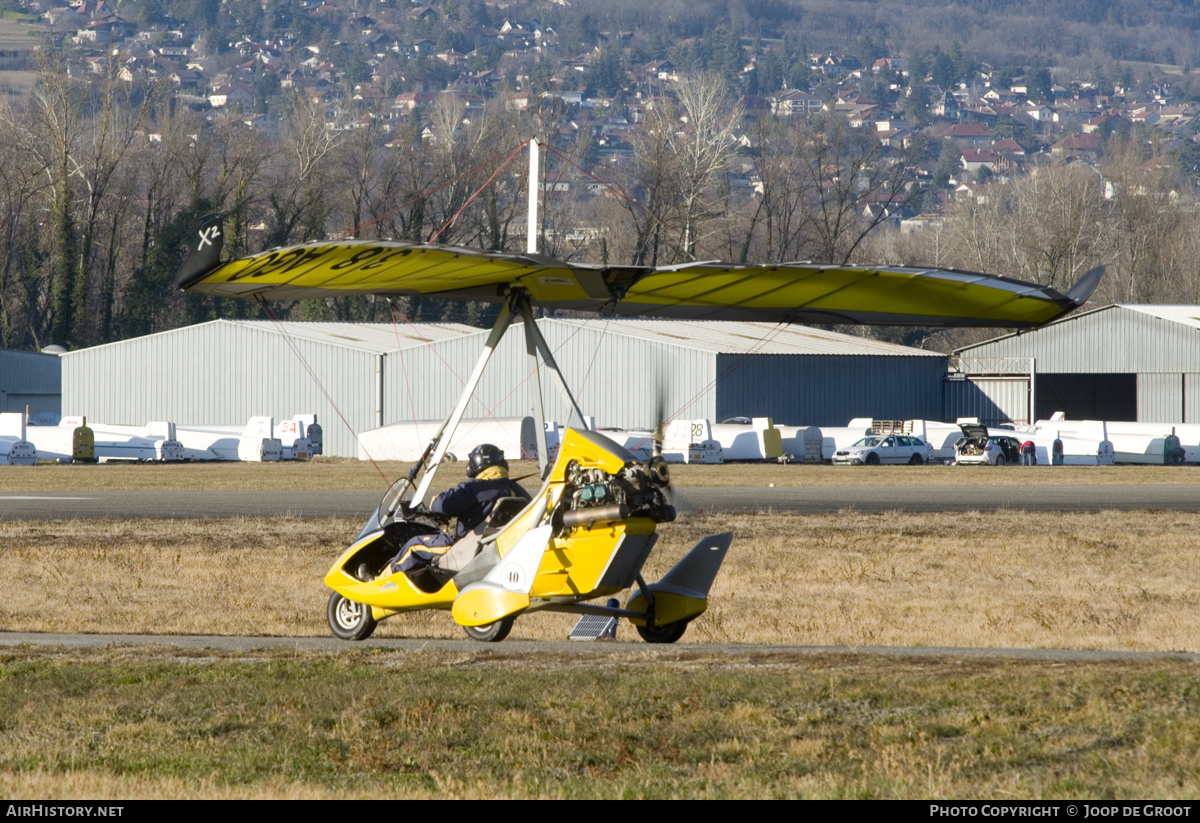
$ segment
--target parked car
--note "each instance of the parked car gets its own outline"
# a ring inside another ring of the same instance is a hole
[[[910,435],[891,434],[868,436],[858,441],[848,448],[836,451],[832,459],[833,464],[858,465],[902,464],[919,465],[930,462],[933,452],[932,446],[918,438]]]
[[[1007,435],[998,435],[990,434],[987,428],[979,424],[960,424],[964,436],[955,443],[956,464],[965,465],[1019,465],[1021,456],[1021,442],[1015,437]]]

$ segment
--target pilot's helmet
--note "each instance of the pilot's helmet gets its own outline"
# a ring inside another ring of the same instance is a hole
[[[466,472],[469,478],[475,478],[484,470],[490,467],[497,466],[507,471],[508,464],[503,451],[493,444],[484,443],[478,446],[470,452]]]

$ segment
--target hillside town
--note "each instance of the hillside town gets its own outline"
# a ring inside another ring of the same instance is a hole
[[[348,114],[390,120],[419,118],[443,95],[455,95],[468,113],[500,94],[514,111],[541,109],[552,100],[571,122],[567,136],[587,124],[602,162],[616,163],[630,151],[625,138],[657,96],[673,96],[673,85],[696,68],[696,54],[711,43],[648,43],[633,32],[576,31],[569,38],[535,18],[507,17],[508,10],[536,11],[536,4],[448,2],[437,5],[380,5],[372,15],[358,14],[352,6],[325,2],[263,3],[250,20],[232,19],[232,34],[254,29],[228,42],[213,42],[223,30],[214,24],[242,9],[242,5],[207,3],[207,31],[160,13],[144,12],[136,20],[120,14],[105,0],[32,0],[21,4],[29,16],[48,24],[56,48],[74,48],[90,72],[114,72],[126,82],[168,82],[180,103],[214,118],[232,118],[250,129],[276,130],[282,115],[272,112],[272,97],[290,88],[330,105],[330,118],[349,105]],[[852,127],[868,127],[895,157],[921,143],[927,150],[949,144],[958,155],[954,188],[941,194],[942,201],[963,196],[976,184],[1022,172],[1027,163],[1046,157],[1096,162],[1107,134],[1131,127],[1148,128],[1161,149],[1177,151],[1196,134],[1191,122],[1200,106],[1173,93],[1170,78],[1135,85],[1131,76],[1053,84],[1044,65],[1025,73],[971,62],[960,53],[913,61],[901,56],[881,56],[868,64],[849,53],[795,53],[798,44],[717,32],[722,61],[737,69],[725,72],[747,118],[766,112],[780,118],[840,113]],[[666,57],[641,60],[656,53],[687,53],[687,66]],[[760,186],[748,171],[735,185]],[[753,140],[750,127],[743,127],[743,146]],[[265,26],[269,13],[281,18]],[[892,217],[912,216],[899,208]]]
[[[0,54],[0,68],[37,70],[43,89],[56,76],[94,89],[80,122],[96,128],[106,107],[123,108],[126,127],[107,161],[64,161],[48,196],[61,231],[13,231],[6,241],[0,343],[20,347],[46,338],[79,346],[220,315],[226,309],[165,307],[158,295],[181,258],[164,243],[197,214],[217,210],[234,216],[233,246],[246,251],[348,233],[501,249],[523,247],[516,168],[489,208],[476,201],[474,175],[488,157],[535,135],[550,146],[541,186],[547,201],[542,240],[546,253],[570,259],[648,265],[706,259],[934,264],[1007,273],[1058,286],[1100,261],[1116,267],[1105,288],[1126,299],[1179,299],[1200,289],[1200,273],[1133,256],[1099,222],[1136,230],[1137,219],[1177,238],[1196,212],[1188,207],[1200,162],[1189,73],[1111,65],[1084,78],[1035,59],[1023,66],[995,66],[971,58],[954,41],[889,55],[886,44],[864,35],[843,52],[816,52],[785,29],[748,37],[724,26],[678,41],[657,30],[604,31],[565,0],[520,3],[448,0],[433,5],[330,3],[241,0],[110,5],[106,0],[9,0],[4,16],[45,36],[27,51]],[[14,90],[10,95],[13,163],[31,169],[40,161],[20,147],[55,140],[31,127],[30,110],[53,97]],[[1020,222],[1076,239],[1017,244],[945,242],[945,232],[976,232],[981,221],[1000,235]],[[1056,226],[1036,214],[1052,183],[1076,189],[1075,226]],[[188,142],[217,144],[220,157],[242,153],[239,167],[184,167],[180,153]],[[135,156],[164,167],[156,183],[143,166],[114,188]],[[11,225],[34,219],[26,198],[7,206]],[[440,204],[422,198],[453,180],[466,187]],[[108,204],[121,190],[142,217]],[[362,311],[330,308],[342,320]],[[127,240],[134,226],[143,238],[137,247]],[[64,159],[79,149],[60,140]]]

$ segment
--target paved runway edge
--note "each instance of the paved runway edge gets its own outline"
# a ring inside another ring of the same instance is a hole
[[[130,647],[161,647],[194,650],[210,649],[225,652],[247,652],[273,650],[328,651],[352,652],[379,649],[413,652],[429,649],[481,653],[491,658],[542,653],[562,657],[565,651],[579,657],[609,654],[655,655],[661,657],[704,655],[861,655],[912,658],[997,658],[1042,661],[1082,662],[1108,660],[1176,660],[1200,663],[1200,653],[1172,652],[958,647],[818,646],[678,643],[670,645],[650,645],[637,641],[569,642],[508,640],[499,644],[483,644],[469,640],[422,638],[378,638],[352,643],[329,637],[258,637],[122,634],[82,634],[19,632],[0,632],[0,647],[34,646],[73,649],[96,649]]]
[[[1139,510],[1200,511],[1200,488],[1188,485],[1031,485],[986,487],[941,486],[909,487],[805,487],[680,489],[676,500],[684,512],[753,513],[765,510],[806,514],[825,514],[848,510],[872,513],[895,511],[919,513],[1011,510],[1068,512],[1072,511]],[[0,520],[111,519],[155,518],[174,519],[292,516],[302,518],[346,517],[365,521],[378,502],[379,492],[334,490],[316,493],[291,491],[121,491],[0,493]]]

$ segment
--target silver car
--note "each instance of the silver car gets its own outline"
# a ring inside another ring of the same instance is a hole
[[[933,453],[932,446],[918,438],[910,435],[888,434],[865,437],[846,449],[836,451],[832,459],[833,464],[854,465],[868,465],[897,464],[920,465],[931,461]]]

